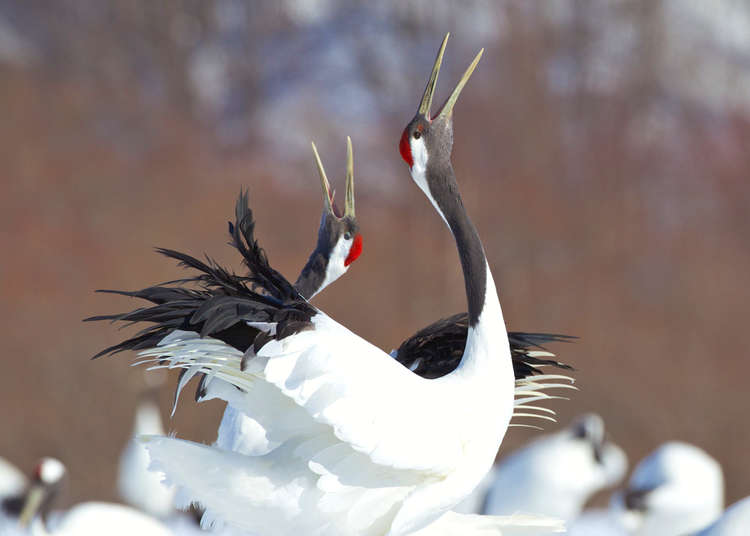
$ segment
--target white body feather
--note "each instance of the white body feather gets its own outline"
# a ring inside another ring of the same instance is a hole
[[[750,496],[731,505],[718,520],[706,529],[700,532],[697,536],[746,536],[750,531]]]
[[[135,438],[140,435],[165,434],[158,406],[152,402],[144,401],[137,406],[133,434],[133,439],[129,440],[120,457],[117,483],[120,496],[127,503],[155,517],[165,518],[175,513],[174,500],[175,490],[167,487],[162,481],[165,475],[147,470],[150,462],[147,451]]]
[[[724,489],[723,474],[719,463],[701,449],[689,444],[675,441],[664,444],[639,463],[631,476],[628,487],[632,489],[653,489],[646,497],[645,511],[625,511],[622,494],[617,493],[612,497],[611,506],[614,513],[619,516],[626,529],[639,536],[676,536],[692,533],[706,527],[720,516],[724,507]]]
[[[314,328],[265,345],[245,371],[240,371],[241,353],[219,341],[199,338],[195,333],[174,332],[158,348],[141,355],[170,357],[171,366],[196,367],[215,377],[208,386],[210,397],[220,397],[256,422],[251,441],[240,448],[250,456],[174,439],[153,439],[146,444],[157,467],[213,515],[239,527],[269,535],[313,532],[323,535],[407,534],[427,525],[467,496],[490,468],[511,417],[513,402],[513,376],[506,334],[494,285],[488,268],[487,301],[477,326],[469,331],[465,359],[455,372],[437,380],[426,380],[410,372],[385,353],[321,313],[311,318]]]
[[[0,457],[0,502],[6,498],[17,496],[23,493],[27,486],[27,479],[23,473],[12,464],[4,459]],[[18,525],[18,518],[6,514],[0,507],[0,535],[5,536],[19,535],[25,533]]]
[[[51,528],[47,529],[38,517],[31,523],[31,534],[35,536],[100,536],[105,534],[109,536],[173,536],[172,532],[162,523],[147,515],[128,507],[111,503],[87,502],[75,506],[68,511],[55,517],[50,524]]]
[[[595,460],[592,446],[589,441],[574,437],[571,431],[566,428],[556,433],[541,437],[503,459],[494,472],[494,478],[487,495],[485,505],[485,514],[506,515],[519,512],[547,515],[570,521],[579,515],[585,503],[594,493],[618,483],[625,474],[627,462],[624,452],[617,446],[608,442],[603,445],[601,463]]]
[[[412,534],[416,536],[460,536],[468,534],[475,536],[548,536],[565,532],[565,527],[562,521],[551,518],[547,519],[536,516],[520,515],[502,516],[494,516],[470,514],[462,514],[454,512],[447,512],[436,521],[423,529]]]
[[[618,517],[613,515],[611,511],[607,509],[587,509],[567,527],[570,536],[630,536],[630,534],[622,525]]]
[[[17,495],[23,492],[27,485],[27,480],[24,474],[12,464],[4,459],[0,457],[0,499]]]
[[[720,465],[705,452],[695,446],[680,442],[668,442],[659,447],[636,466],[628,484],[629,490],[647,490],[643,500],[643,511],[626,509],[623,491],[618,491],[612,496],[608,511],[587,511],[571,525],[571,534],[575,536],[599,535],[604,536],[681,536],[694,533],[705,528],[718,518],[723,508],[723,477]]]

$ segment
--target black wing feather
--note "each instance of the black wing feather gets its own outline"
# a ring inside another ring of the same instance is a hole
[[[468,313],[459,313],[437,321],[420,330],[401,344],[397,351],[397,360],[420,376],[430,379],[442,377],[456,369],[463,355],[468,331]],[[541,372],[537,367],[544,365],[550,365],[561,369],[572,370],[570,365],[551,359],[544,359],[528,355],[531,348],[546,350],[542,344],[553,342],[572,342],[576,337],[566,335],[542,333],[510,332],[508,334],[515,379],[521,379]]]
[[[193,276],[133,291],[108,290],[102,291],[142,299],[154,304],[123,313],[95,316],[85,320],[92,321],[106,320],[128,324],[143,322],[152,324],[133,336],[96,354],[94,358],[127,350],[138,350],[155,347],[168,335],[176,329],[199,332],[202,337],[215,337],[245,353],[252,344],[257,351],[269,340],[283,338],[312,327],[309,319],[318,312],[296,290],[293,285],[269,265],[266,254],[254,238],[254,221],[246,192],[241,192],[235,207],[235,222],[229,224],[230,244],[241,254],[243,263],[248,269],[248,275],[237,275],[221,266],[209,257],[203,261],[184,253],[169,249],[157,248],[158,253],[178,261],[179,266],[196,271]],[[269,336],[247,325],[246,322],[277,322],[276,335]],[[200,382],[198,394],[205,389],[205,380]]]

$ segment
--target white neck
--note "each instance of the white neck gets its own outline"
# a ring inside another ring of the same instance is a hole
[[[486,293],[484,305],[477,324],[468,329],[467,339],[464,354],[459,366],[463,373],[476,373],[481,374],[487,371],[487,367],[497,368],[499,373],[508,374],[510,378],[514,378],[507,332],[493,277],[487,264],[486,275]],[[510,384],[511,393],[514,384]]]
[[[448,226],[448,223],[442,211],[431,194],[426,176],[426,168],[428,157],[427,151],[423,139],[411,140],[411,147],[413,163],[410,169],[411,176],[414,181],[426,196],[442,219]]]
[[[483,368],[485,359],[502,362],[502,367],[509,370],[510,377],[514,379],[506,328],[494,281],[488,264],[486,274],[486,292],[484,305],[479,323],[475,326],[469,328],[464,354],[458,369],[463,369],[465,373]],[[411,141],[413,164],[410,169],[411,176],[429,200],[437,212],[452,232],[445,216],[432,195],[426,178],[427,152],[423,139]]]
[[[144,401],[138,404],[136,411],[133,433],[134,436],[141,435],[164,435],[164,429],[159,408],[152,402],[148,401]]]
[[[333,248],[326,267],[325,277],[319,288],[310,296],[305,297],[309,301],[324,289],[343,275],[347,270],[349,266],[345,266],[345,261],[349,253],[351,246],[351,240],[347,241],[341,236]]]

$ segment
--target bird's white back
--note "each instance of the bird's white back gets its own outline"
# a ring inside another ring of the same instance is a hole
[[[640,536],[676,536],[693,533],[704,528],[718,518],[723,510],[724,496],[723,474],[719,463],[698,447],[686,443],[673,441],[663,444],[637,465],[629,481],[628,490],[651,490],[644,494],[642,509],[626,509],[625,492],[618,492],[612,498],[611,507],[616,515],[620,516],[623,524],[632,534]]]
[[[0,499],[17,495],[23,492],[27,485],[27,479],[25,475],[11,463],[3,458],[0,458]]]
[[[518,512],[538,514],[557,517],[570,521],[580,514],[582,508],[591,495],[609,486],[615,485],[624,475],[627,465],[626,456],[618,446],[610,442],[604,442],[601,451],[601,461],[595,458],[591,443],[587,439],[575,437],[569,427],[558,432],[541,437],[502,460],[495,471],[495,478],[487,494],[484,513],[499,515],[508,515]]]
[[[697,536],[747,536],[750,532],[750,497],[746,497],[727,508],[720,518],[707,528],[701,531]]]
[[[141,435],[164,435],[164,429],[159,409],[156,404],[147,400],[140,402],[136,410],[134,426],[131,439],[127,443],[120,457],[117,484],[120,497],[127,503],[151,515],[161,518],[167,517],[175,512],[174,503],[174,490],[163,483],[164,474],[149,470],[150,459],[144,447],[136,438]]]
[[[76,505],[66,512],[52,516],[49,526],[46,530],[39,522],[33,524],[37,533],[43,530],[42,534],[48,534],[56,536],[128,536],[175,536],[163,523],[148,515],[123,505],[99,502],[87,502]]]

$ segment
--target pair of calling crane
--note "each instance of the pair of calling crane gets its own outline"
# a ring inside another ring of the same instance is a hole
[[[274,535],[308,534],[339,535],[471,534],[490,529],[509,534],[516,528],[550,530],[556,522],[537,518],[460,515],[449,510],[471,493],[491,467],[513,414],[551,419],[552,410],[531,404],[551,396],[543,390],[571,385],[568,376],[540,373],[540,365],[568,368],[541,346],[546,343],[572,339],[559,334],[507,332],[493,279],[480,238],[463,205],[451,161],[454,105],[483,53],[478,53],[436,116],[431,114],[431,105],[448,35],[441,45],[416,115],[403,131],[398,147],[411,175],[453,234],[463,271],[469,311],[440,320],[414,334],[390,355],[343,327],[308,301],[345,273],[363,249],[355,212],[352,145],[348,139],[344,214],[338,211],[317,150],[312,147],[323,191],[324,206],[316,246],[294,285],[273,268],[254,237],[255,224],[246,193],[239,195],[230,229],[231,243],[240,254],[248,274],[238,276],[209,259],[205,261],[166,248],[158,251],[196,272],[191,278],[121,294],[146,300],[151,305],[129,312],[92,318],[150,324],[138,334],[97,354],[101,355],[136,349],[142,362],[154,368],[179,368],[181,373],[174,401],[191,378],[200,376],[196,401],[218,398],[228,402],[215,445],[209,446],[171,437],[143,437],[154,467],[180,488],[185,504],[198,503],[205,509],[203,524],[223,522],[253,534]]]

